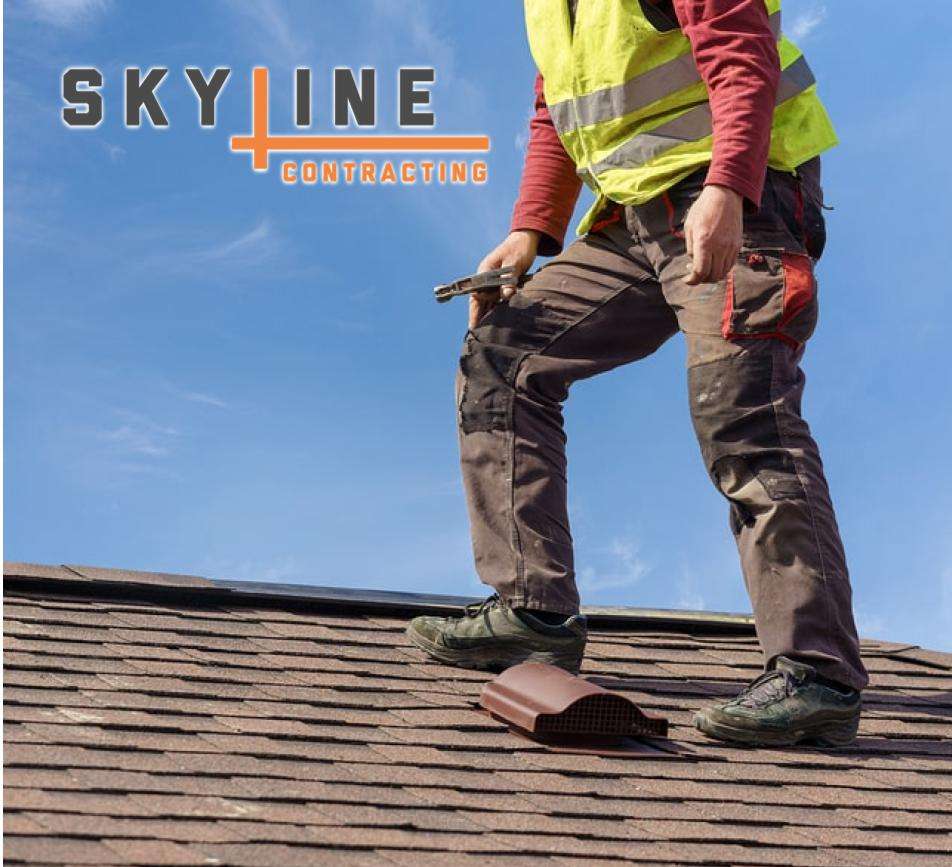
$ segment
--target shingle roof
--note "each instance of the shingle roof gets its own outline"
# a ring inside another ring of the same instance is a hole
[[[949,864],[952,841],[952,656],[879,640],[862,644],[872,677],[858,743],[843,751],[738,749],[706,740],[689,724],[693,710],[710,699],[731,694],[758,673],[761,659],[747,620],[596,611],[583,675],[609,678],[644,707],[671,720],[671,752],[626,759],[557,753],[522,739],[475,707],[486,676],[425,661],[402,637],[413,609],[453,606],[451,599],[274,590],[175,576],[10,564],[5,569],[4,863],[57,864],[414,865],[582,865],[639,862],[680,864],[907,865]]]

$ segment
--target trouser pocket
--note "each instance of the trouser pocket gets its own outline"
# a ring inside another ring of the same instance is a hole
[[[727,279],[721,325],[722,335],[726,340],[755,339],[779,339],[797,348],[813,334],[818,314],[817,290],[812,259],[808,255],[780,249],[744,250]]]

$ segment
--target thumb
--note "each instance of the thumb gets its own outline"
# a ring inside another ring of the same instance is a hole
[[[684,278],[684,282],[689,285],[696,285],[700,279],[699,267],[700,263],[699,251],[695,248],[693,227],[690,220],[686,220],[685,225],[685,241],[686,251],[688,258],[688,265],[687,272]]]
[[[509,257],[505,257],[501,265],[503,267],[512,267],[513,271],[513,279],[517,281],[524,275],[528,268],[528,265],[522,256],[517,255]],[[518,286],[515,282],[511,284],[504,285],[501,290],[501,295],[503,299],[510,299],[518,290]]]

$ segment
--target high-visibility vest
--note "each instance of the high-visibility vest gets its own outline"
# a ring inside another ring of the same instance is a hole
[[[648,20],[638,0],[578,0],[573,27],[567,0],[524,0],[530,50],[544,81],[545,98],[560,139],[585,182],[598,197],[577,231],[585,233],[608,200],[627,205],[643,205],[712,160],[713,135],[708,93],[692,55],[689,40],[677,27],[663,33]],[[769,166],[788,172],[837,143],[836,134],[817,92],[815,79],[802,52],[781,33],[781,0],[764,0],[778,47],[782,71],[771,133]]]

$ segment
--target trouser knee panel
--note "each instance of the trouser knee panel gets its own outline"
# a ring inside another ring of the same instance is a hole
[[[787,400],[798,405],[799,386],[795,371],[775,369],[774,357],[776,347],[761,344],[728,357],[689,368],[689,386],[692,418],[707,469],[716,486],[736,507],[731,523],[746,523],[747,515],[769,506],[770,502],[805,498],[805,492],[793,458],[783,438],[776,403]]]
[[[460,426],[464,434],[477,431],[512,430],[512,405],[520,366],[527,357],[542,352],[566,326],[565,317],[546,309],[541,302],[527,298],[524,290],[507,302],[499,304],[468,334],[460,360],[461,387],[458,398]]]
[[[507,430],[511,429],[513,386],[519,365],[525,353],[514,348],[482,343],[473,335],[469,335],[461,356],[457,389],[460,427],[464,434],[478,431]]]

